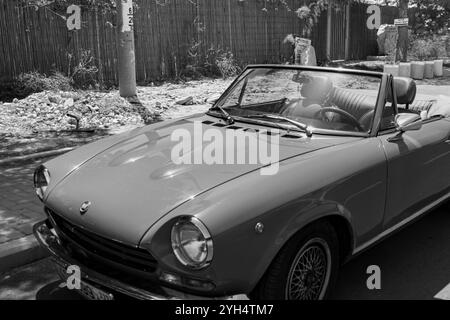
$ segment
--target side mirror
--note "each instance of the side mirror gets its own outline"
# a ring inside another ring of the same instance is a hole
[[[420,115],[409,113],[401,113],[395,116],[395,124],[398,131],[403,132],[409,131],[420,130],[422,127],[422,119]]]

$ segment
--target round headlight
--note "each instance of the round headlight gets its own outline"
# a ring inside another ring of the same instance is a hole
[[[45,193],[46,190],[50,182],[50,174],[47,168],[46,168],[42,165],[35,170],[34,175],[34,185],[36,193],[40,200],[42,201],[44,197]]]
[[[201,221],[194,217],[187,217],[181,219],[172,226],[171,237],[172,247],[175,255],[182,264],[191,268],[198,269],[204,268],[212,261],[213,253],[213,243],[209,232]]]

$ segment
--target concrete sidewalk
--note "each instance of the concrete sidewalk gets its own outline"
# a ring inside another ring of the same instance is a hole
[[[11,167],[0,167],[0,273],[10,269],[33,261],[44,257],[45,253],[40,248],[32,233],[33,225],[45,218],[42,205],[34,192],[33,183],[33,173],[38,163],[34,162],[23,165]]]

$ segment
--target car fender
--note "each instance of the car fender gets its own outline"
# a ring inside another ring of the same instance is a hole
[[[383,219],[386,182],[386,161],[383,152],[380,148],[378,139],[374,138],[328,148],[283,161],[277,174],[273,176],[262,176],[257,170],[209,190],[176,208],[151,227],[141,242],[141,246],[145,247],[160,259],[162,268],[166,268],[175,273],[190,277],[197,277],[214,281],[220,294],[244,292],[249,292],[256,284],[281,248],[294,234],[313,221],[333,216],[339,216],[351,225],[354,240],[353,245],[378,232]],[[210,266],[201,270],[189,270],[179,264],[172,253],[169,239],[171,227],[179,216],[195,216],[203,222],[213,236],[214,246],[214,257]],[[262,223],[265,227],[261,234],[255,230],[256,223]],[[368,204],[372,208],[366,212],[355,212]],[[356,155],[349,159],[349,154]],[[330,166],[330,159],[335,164]]]

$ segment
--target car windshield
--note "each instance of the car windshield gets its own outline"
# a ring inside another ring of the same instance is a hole
[[[361,75],[339,72],[329,72],[282,68],[254,68],[246,71],[229,91],[217,103],[215,108],[224,110],[232,117],[259,119],[265,122],[269,121],[289,125],[288,119],[305,125],[318,132],[323,131],[338,131],[368,133],[371,128],[381,79],[375,76]],[[267,117],[267,115],[275,115],[278,117]]]

